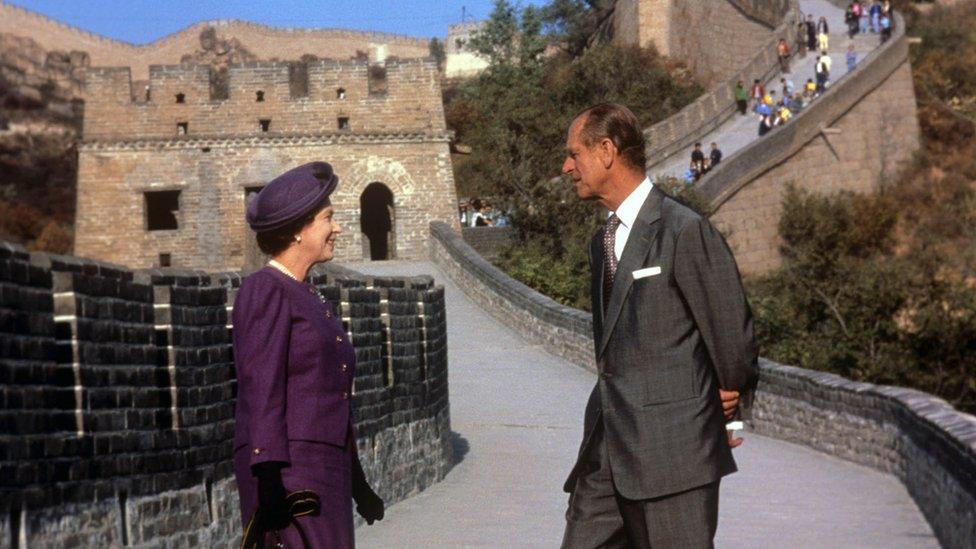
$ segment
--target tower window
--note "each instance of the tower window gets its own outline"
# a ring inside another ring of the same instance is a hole
[[[338,120],[338,130],[350,130],[349,117],[338,117],[337,122]]]
[[[178,122],[177,125],[177,135],[186,135],[188,132],[188,122]]]
[[[171,253],[159,253],[159,267],[168,267],[172,266],[172,257]]]
[[[263,102],[265,99],[264,94],[265,96],[264,91],[257,91],[256,94],[256,101],[259,102]]]
[[[262,132],[267,132],[270,130],[271,120],[269,119],[263,119],[259,120],[260,127]]]
[[[185,94],[183,93],[177,93],[175,97],[176,103],[181,104],[185,103]]]
[[[340,100],[342,100],[346,98],[346,90],[343,88],[338,88],[336,91],[336,98]]]
[[[173,230],[178,229],[177,213],[179,210],[179,202],[180,190],[170,190],[168,191],[152,191],[144,193],[146,209],[146,226],[148,231],[169,230]]]

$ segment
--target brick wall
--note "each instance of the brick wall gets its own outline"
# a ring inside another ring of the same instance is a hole
[[[810,446],[816,450],[895,475],[903,483],[945,547],[973,547],[976,542],[976,417],[956,411],[942,399],[911,389],[852,382],[837,375],[784,366],[760,358],[760,378],[749,429],[770,436]],[[484,310],[518,331],[524,338],[581,367],[594,370],[591,314],[565,307],[523,285],[491,265],[444,224],[434,223],[431,228],[431,256],[441,270]]]
[[[915,98],[903,20],[898,16],[895,37],[864,59],[852,73],[835,82],[827,92],[788,123],[728,158],[699,183],[700,190],[711,200],[714,222],[726,233],[743,273],[761,273],[780,265],[777,225],[782,211],[782,198],[786,184],[792,183],[801,188],[827,193],[841,191],[872,192],[897,175],[900,166],[909,160],[919,145],[919,127],[915,112]]]
[[[462,230],[462,239],[480,255],[489,261],[495,261],[512,241],[514,230],[512,227],[464,227]]]
[[[750,61],[771,36],[781,34],[777,29],[786,13],[792,9],[790,0],[616,0],[612,13],[605,24],[611,27],[601,32],[611,35],[614,43],[652,47],[662,54],[684,62],[699,79],[709,85],[717,84],[740,72],[743,65]]]
[[[287,63],[263,62],[230,68],[230,97],[225,100],[210,100],[209,68],[203,66],[153,67],[150,102],[132,102],[128,69],[90,69],[83,144],[80,148],[75,253],[141,268],[159,266],[159,254],[171,254],[174,266],[213,270],[238,269],[246,264],[246,248],[254,238],[244,224],[245,189],[260,187],[285,171],[306,162],[322,160],[332,163],[341,181],[332,199],[344,233],[336,247],[338,260],[370,258],[360,228],[360,195],[373,181],[387,185],[394,197],[393,255],[399,259],[425,256],[427,225],[434,219],[456,222],[456,199],[436,67],[431,61],[389,61],[384,65],[387,88],[384,94],[370,94],[367,62],[313,62],[308,65],[308,97],[292,98],[289,92]],[[178,230],[147,231],[144,193],[157,190],[180,190]],[[337,117],[348,117],[349,130],[338,130]],[[178,135],[177,122],[187,122],[186,135]],[[264,133],[258,123],[270,119],[270,130]],[[337,97],[338,88],[345,89],[345,98]],[[256,101],[258,91],[264,92],[264,101]],[[184,103],[175,102],[179,93],[184,94]]]
[[[167,269],[138,271],[78,258],[27,253],[15,246],[0,242],[0,544],[4,546],[225,546],[239,543],[240,519],[232,468],[235,383],[229,317],[240,274]],[[443,291],[428,277],[403,279],[363,277],[344,270],[318,268],[310,278],[336,306],[356,347],[358,370],[353,391],[358,444],[367,474],[380,495],[392,503],[441,479],[452,463],[447,385],[446,330]]]
[[[297,59],[308,53],[322,58],[349,59],[362,52],[375,57],[378,49],[385,49],[386,55],[407,58],[426,57],[429,53],[428,40],[377,32],[362,32],[338,29],[301,29],[277,28],[241,21],[222,21],[199,23],[146,45],[138,46],[104,37],[59,22],[37,13],[0,2],[0,32],[35,38],[45,50],[84,51],[90,56],[92,66],[130,66],[136,80],[146,80],[150,65],[170,65],[180,63],[183,56],[200,50],[200,33],[210,27],[215,28],[222,39],[235,40],[260,59]]]

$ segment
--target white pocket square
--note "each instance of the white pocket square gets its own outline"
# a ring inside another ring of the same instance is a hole
[[[640,269],[633,271],[632,275],[635,280],[642,278],[653,276],[657,275],[661,273],[661,268],[658,266]]]

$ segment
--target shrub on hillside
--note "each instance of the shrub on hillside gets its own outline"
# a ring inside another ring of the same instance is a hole
[[[896,192],[866,196],[843,193],[828,198],[791,189],[787,191],[779,227],[785,266],[773,273],[749,281],[749,296],[756,318],[757,335],[763,355],[780,362],[837,373],[856,380],[914,387],[944,397],[962,410],[976,410],[976,294],[969,280],[913,253],[895,253],[896,229],[905,206]]]
[[[447,122],[459,141],[473,151],[453,164],[459,193],[464,196],[493,196],[496,208],[508,212],[517,235],[514,244],[498,263],[518,279],[564,303],[588,308],[588,273],[586,247],[602,221],[599,206],[579,202],[568,182],[558,177],[565,153],[566,130],[576,114],[585,108],[601,102],[617,102],[629,106],[646,127],[670,115],[699,96],[703,89],[678,65],[667,61],[653,50],[604,44],[590,47],[576,58],[564,52],[545,57],[540,13],[529,7],[519,15],[506,0],[497,0],[494,13],[473,45],[493,62],[484,73],[445,93]]]

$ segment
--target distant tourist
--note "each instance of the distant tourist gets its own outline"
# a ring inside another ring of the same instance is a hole
[[[701,148],[701,143],[699,142],[694,144],[694,148],[691,154],[690,168],[694,174],[696,182],[705,172],[706,167],[704,154]]]
[[[759,79],[755,79],[750,89],[749,93],[750,97],[754,102],[754,108],[760,104],[765,94],[764,86],[761,84]]]
[[[874,33],[880,33],[880,20],[882,12],[882,6],[880,1],[874,0],[870,6],[869,11],[871,22],[871,31]]]
[[[845,23],[848,29],[848,37],[852,40],[858,31],[858,24],[859,16],[855,8],[856,4],[855,2],[851,2],[845,12]]]
[[[776,112],[776,116],[774,121],[774,125],[780,125],[784,124],[789,121],[792,117],[792,113],[785,103],[781,103],[778,107]]]
[[[856,66],[857,62],[857,56],[853,42],[848,47],[845,57],[847,67],[847,71],[850,72],[854,70]]]
[[[883,44],[890,38],[892,29],[891,17],[883,13],[880,18],[881,36],[881,44]]]
[[[829,34],[825,33],[818,33],[818,49],[823,52],[829,51]]]
[[[825,16],[821,16],[817,24],[817,34],[829,34],[829,29],[828,22]]]
[[[493,222],[491,218],[491,207],[488,203],[484,203],[479,211],[475,212],[474,217],[474,226],[479,227],[492,226]]]
[[[758,133],[759,137],[762,137],[772,129],[773,125],[773,120],[771,114],[762,114],[760,117]]]
[[[723,157],[722,151],[718,148],[717,143],[713,142],[710,145],[710,150],[708,171],[714,169],[721,161]]]
[[[808,49],[806,33],[806,24],[801,21],[798,25],[796,36],[796,50],[799,59],[803,59],[806,57]]]
[[[785,39],[781,38],[777,45],[777,53],[781,71],[784,73],[789,73],[790,71],[789,59],[791,54],[789,45]]]
[[[473,198],[471,201],[471,214],[469,218],[469,227],[484,226],[485,224],[485,219],[482,211],[484,206],[480,198]]]
[[[859,32],[863,34],[867,33],[869,28],[869,17],[870,19],[869,11],[864,2],[859,1],[855,3],[859,6]]]
[[[794,91],[794,85],[793,81],[784,77],[780,79],[781,88],[781,92],[785,98],[792,95]]]
[[[824,93],[829,84],[829,80],[831,61],[830,57],[825,52],[819,56],[815,67],[815,71],[817,82],[817,95]]]
[[[739,112],[744,115],[747,113],[748,103],[748,93],[744,86],[743,82],[741,80],[737,82],[734,91],[734,95]]]
[[[461,227],[465,227],[470,225],[470,216],[471,214],[469,205],[467,201],[462,201],[459,206],[459,219]]]
[[[796,91],[791,99],[789,107],[792,112],[796,113],[802,110],[807,104],[804,93],[799,91]]]
[[[804,90],[804,98],[809,101],[811,99],[816,96],[817,89],[817,85],[815,84],[813,79],[808,79],[805,85]]]
[[[813,15],[807,15],[806,26],[807,48],[811,51],[816,50],[817,46],[817,35],[816,24],[813,19]]]
[[[243,279],[233,307],[233,346],[237,384],[236,414],[233,462],[246,547],[307,547],[352,548],[354,544],[353,501],[359,514],[370,524],[384,517],[384,503],[368,484],[358,454],[353,428],[355,399],[351,398],[356,368],[356,351],[341,321],[328,301],[305,278],[313,265],[333,259],[336,238],[342,233],[330,197],[339,181],[328,162],[314,162],[294,168],[271,181],[247,206],[246,219],[262,252],[272,258],[265,267]],[[296,499],[316,507],[298,512]]]

